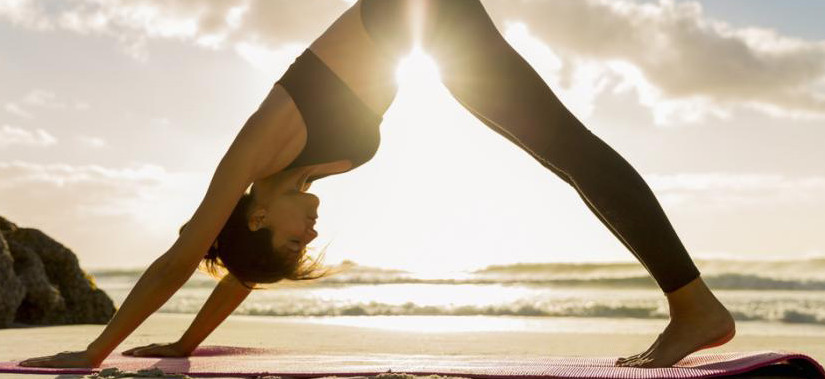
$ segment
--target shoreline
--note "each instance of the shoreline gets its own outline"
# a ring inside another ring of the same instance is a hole
[[[409,355],[419,354],[438,355],[466,355],[495,357],[578,356],[626,356],[646,349],[668,320],[544,318],[498,316],[496,320],[471,320],[474,316],[416,316],[276,317],[232,315],[202,344],[276,349],[286,354],[366,354],[375,353]],[[68,326],[32,326],[0,330],[0,361],[18,360],[70,350],[83,349],[103,329],[104,325],[72,325]],[[825,362],[825,327],[812,327],[805,325],[785,325],[780,328],[769,328],[765,323],[741,321],[737,323],[737,335],[729,344],[699,353],[718,352],[784,350],[806,354],[821,362]],[[182,334],[194,316],[190,314],[155,314],[136,330],[113,354],[135,346],[172,341]],[[509,324],[522,323],[535,330],[514,331]],[[448,331],[450,326],[462,323],[469,326],[460,331]],[[488,330],[482,329],[486,321]]]

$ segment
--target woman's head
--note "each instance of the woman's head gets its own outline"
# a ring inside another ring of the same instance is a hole
[[[320,203],[319,199],[316,195],[303,191],[307,177],[299,172],[293,173],[287,172],[280,177],[276,176],[266,181],[262,181],[252,186],[251,200],[246,217],[249,229],[253,231],[264,229],[272,232],[272,246],[276,249],[298,253],[311,241],[316,238],[318,234],[314,228],[318,215],[317,211]]]
[[[306,245],[318,235],[314,228],[319,202],[317,196],[302,191],[306,178],[291,172],[284,172],[254,184],[250,192],[244,194],[237,203],[230,216],[204,259],[204,267],[216,277],[224,269],[249,287],[264,283],[273,283],[283,279],[296,280],[315,279],[325,275],[319,269],[321,257],[313,259],[306,255]]]

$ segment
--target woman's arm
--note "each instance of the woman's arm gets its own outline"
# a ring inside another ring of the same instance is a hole
[[[101,334],[83,351],[31,359],[21,362],[25,366],[52,367],[96,367],[133,331],[149,316],[168,300],[191,276],[231,213],[238,200],[252,181],[249,168],[250,164],[246,162],[243,154],[233,154],[231,149],[218,166],[205,196],[189,223],[169,250],[153,262],[143,274]]]
[[[250,293],[251,289],[245,286],[230,274],[227,274],[220,282],[208,299],[190,326],[178,341],[184,351],[191,352],[219,325],[237,308]]]
[[[122,352],[126,355],[141,356],[189,356],[194,349],[219,325],[235,310],[250,293],[251,289],[245,286],[230,274],[227,274],[218,284],[187,330],[178,341],[170,344],[154,344],[135,348]]]
[[[189,278],[198,266],[204,255],[226,221],[235,205],[251,182],[241,161],[225,160],[218,166],[203,201],[194,214],[188,226],[169,250],[152,264],[140,279],[100,336],[86,348],[93,363],[97,365],[150,315],[163,305]]]
[[[280,85],[276,85],[258,109],[247,121],[218,165],[205,196],[186,227],[171,248],[154,262],[141,277],[121,306],[99,337],[90,344],[85,351],[65,353],[22,361],[21,365],[43,367],[97,367],[125,338],[174,294],[192,274],[226,222],[238,201],[252,182],[281,171],[296,158],[306,143],[306,128],[296,106],[288,94]]]

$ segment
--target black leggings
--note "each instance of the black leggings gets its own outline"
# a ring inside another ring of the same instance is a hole
[[[361,15],[365,28],[378,46],[387,53],[396,56],[409,51],[412,42],[410,8],[413,3],[425,5],[422,47],[438,62],[443,83],[457,100],[484,124],[516,144],[574,188],[590,209],[613,234],[629,249],[650,273],[664,292],[672,292],[698,277],[699,273],[651,190],[634,168],[615,151],[591,132],[563,105],[533,68],[503,39],[479,0],[361,0]]]

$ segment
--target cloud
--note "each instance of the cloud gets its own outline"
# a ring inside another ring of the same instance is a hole
[[[33,131],[9,125],[3,125],[0,129],[0,148],[4,148],[15,145],[30,147],[45,147],[54,145],[58,142],[57,138],[44,130],[40,129],[37,129]]]
[[[87,136],[77,136],[76,139],[79,143],[87,147],[94,148],[103,148],[109,146],[105,139],[99,137]]]
[[[43,230],[76,252],[85,267],[113,266],[126,267],[141,266],[168,249],[177,236],[178,227],[192,215],[206,188],[209,176],[188,172],[172,172],[160,166],[148,164],[136,164],[126,167],[108,167],[97,165],[44,164],[18,161],[0,162],[0,213],[22,226],[30,226]]]
[[[4,189],[21,185],[40,184],[52,185],[58,187],[87,183],[94,183],[106,187],[119,187],[119,182],[128,181],[141,186],[146,185],[150,186],[155,185],[163,178],[165,171],[162,167],[150,165],[143,165],[136,168],[112,169],[95,165],[75,166],[64,164],[57,164],[45,165],[18,161],[9,162],[0,162],[0,169],[6,179],[2,185]]]
[[[784,36],[770,29],[752,27],[738,28],[706,16],[699,2],[666,0],[643,2],[627,0],[485,0],[484,4],[501,27],[510,22],[522,22],[526,30],[516,32],[534,38],[552,50],[558,61],[534,58],[530,61],[547,76],[556,76],[560,82],[553,87],[568,92],[577,114],[589,114],[598,95],[604,93],[628,93],[636,96],[640,104],[650,109],[657,124],[700,122],[709,117],[726,118],[739,109],[755,110],[774,117],[824,119],[825,113],[825,42],[813,42]],[[123,50],[138,59],[148,59],[146,44],[153,39],[176,39],[207,48],[231,48],[256,67],[268,73],[283,71],[290,61],[283,53],[296,50],[290,46],[304,46],[323,32],[353,2],[324,0],[249,0],[235,1],[189,0],[68,0],[55,7],[45,0],[13,0],[0,5],[0,16],[14,24],[35,29],[62,29],[84,34],[106,35],[116,39]]]
[[[68,106],[64,102],[56,100],[58,99],[54,92],[39,89],[35,89],[31,91],[23,98],[22,102],[27,105],[53,109],[64,109]]]
[[[535,36],[553,48],[566,64],[577,64],[577,60],[589,60],[604,63],[606,71],[621,79],[621,85],[612,88],[618,91],[636,91],[642,104],[652,108],[659,123],[698,121],[709,115],[724,117],[734,108],[756,109],[772,116],[807,118],[825,118],[825,90],[821,87],[825,79],[825,43],[807,41],[783,36],[773,30],[758,28],[735,28],[726,23],[707,18],[698,2],[664,0],[642,3],[625,0],[559,0],[555,1],[491,0],[486,3],[493,17],[501,21],[508,20],[524,22]]]
[[[824,200],[821,193],[825,193],[825,176],[792,177],[776,174],[752,174],[712,172],[710,173],[688,173],[646,176],[646,180],[665,204],[684,208],[707,207],[724,208],[762,206],[774,204],[822,204]]]
[[[28,0],[4,0],[0,2],[0,16],[6,19],[11,23],[15,25],[37,30],[48,30],[53,29],[53,25],[46,13],[44,3]]]
[[[144,164],[123,168],[109,168],[97,165],[41,164],[29,162],[0,162],[0,198],[5,199],[4,208],[15,203],[20,209],[14,213],[35,212],[44,220],[101,219],[114,217],[129,220],[150,229],[156,226],[170,227],[182,220],[197,201],[197,183],[201,178],[191,173],[173,173],[160,166]]]
[[[61,29],[83,34],[107,35],[116,39],[124,52],[138,59],[147,59],[146,42],[152,39],[173,39],[190,42],[208,48],[220,48],[241,43],[263,45],[274,47],[286,43],[312,40],[323,32],[351,3],[346,1],[314,0],[244,0],[238,1],[182,0],[157,1],[145,0],[67,0],[61,7],[47,6],[48,0],[15,0],[0,7],[0,15],[14,24],[35,29]]]
[[[294,43],[285,44],[281,47],[276,49],[272,49],[260,44],[242,42],[235,45],[235,51],[255,68],[271,77],[281,77],[288,67],[302,51],[307,47],[302,44]]]
[[[9,102],[4,105],[4,109],[9,113],[22,118],[29,119],[35,118],[30,112],[24,110],[21,106],[13,102]]]
[[[82,102],[68,102],[58,98],[54,92],[41,89],[33,89],[24,96],[19,101],[9,102],[4,105],[4,109],[8,112],[22,118],[31,119],[35,117],[32,109],[37,108],[53,110],[62,110],[71,109],[81,111],[89,110],[90,106],[86,103]]]
[[[508,43],[526,59],[554,91],[554,92],[572,112],[581,118],[587,118],[594,112],[596,99],[607,87],[611,82],[617,82],[615,75],[611,76],[605,65],[594,60],[579,60],[573,61],[569,58],[565,58],[531,33],[528,26],[521,22],[509,22],[505,25],[503,34]]]

